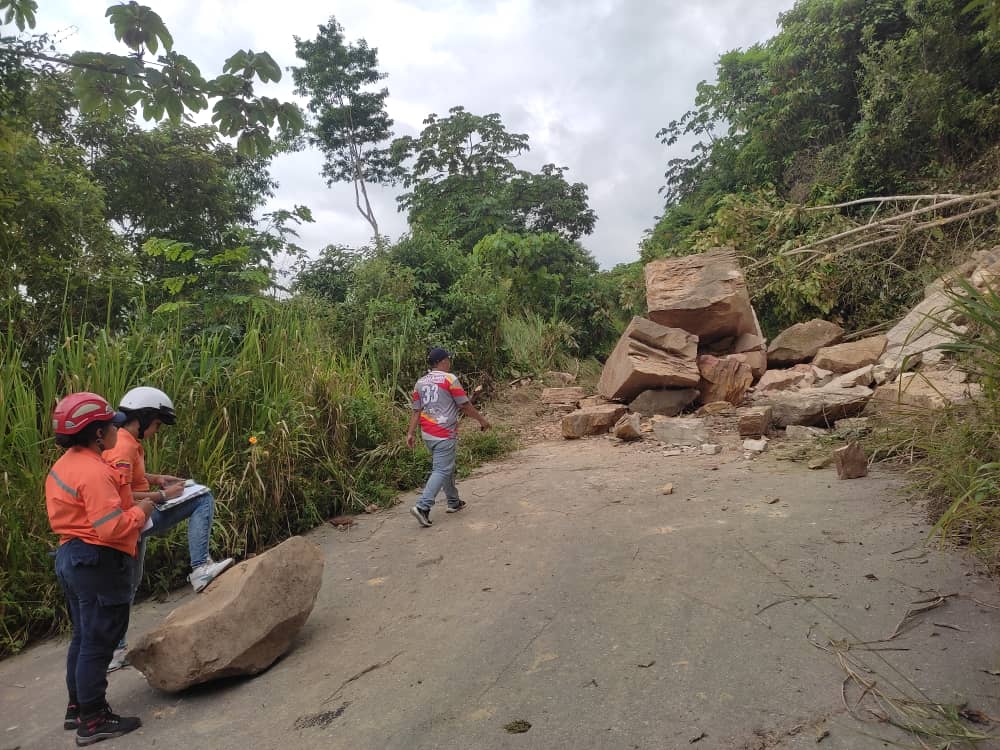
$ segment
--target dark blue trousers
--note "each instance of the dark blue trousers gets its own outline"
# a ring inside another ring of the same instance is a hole
[[[104,705],[107,682],[106,672],[116,646],[127,630],[135,560],[132,556],[105,546],[91,545],[76,538],[58,547],[56,555],[56,575],[64,592],[72,624],[72,638],[68,651],[66,680],[70,703],[78,703],[82,714],[90,714]]]

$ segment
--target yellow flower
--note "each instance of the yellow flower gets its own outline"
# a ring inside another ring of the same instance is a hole
[[[249,443],[252,445],[256,445],[258,441],[257,437],[255,436],[250,436],[249,439]]]

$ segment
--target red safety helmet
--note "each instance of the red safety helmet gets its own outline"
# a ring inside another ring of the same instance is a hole
[[[89,392],[77,392],[69,395],[60,400],[55,407],[52,418],[53,428],[56,434],[67,435],[77,434],[88,425],[95,422],[105,422],[110,421],[121,426],[126,420],[126,416],[112,408],[110,404],[102,396]]]

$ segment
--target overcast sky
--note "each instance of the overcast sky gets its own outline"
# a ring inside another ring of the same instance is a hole
[[[583,241],[605,268],[637,259],[639,240],[663,207],[658,192],[667,160],[685,153],[680,144],[669,150],[655,139],[655,131],[690,108],[698,81],[714,78],[714,65],[720,53],[767,39],[775,32],[777,14],[791,7],[793,0],[386,0],[353,0],[331,4],[304,0],[144,0],[160,14],[173,35],[176,49],[192,58],[207,76],[220,72],[223,59],[239,48],[268,51],[284,69],[295,64],[293,35],[311,39],[333,13],[351,40],[362,37],[378,50],[390,93],[387,105],[398,135],[418,133],[425,115],[459,105],[476,114],[499,113],[508,130],[529,134],[531,149],[518,166],[534,171],[549,162],[569,167],[568,178],[588,184],[590,201],[598,216],[596,231]],[[345,184],[328,189],[319,174],[322,156],[315,150],[277,158],[272,169],[280,184],[274,207],[304,204],[312,208],[317,222],[301,231],[301,244],[313,253],[329,243],[363,245],[369,238],[370,228],[353,207],[353,190]],[[38,31],[62,31],[64,49],[116,50],[118,46],[102,13],[110,0],[40,0]],[[395,238],[405,231],[404,217],[397,213],[393,189],[371,189],[381,230]],[[287,72],[281,84],[266,89],[268,95],[291,98],[291,76]]]

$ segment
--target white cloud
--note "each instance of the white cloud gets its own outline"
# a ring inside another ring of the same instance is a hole
[[[428,112],[442,114],[458,103],[476,113],[499,112],[510,130],[530,134],[532,150],[519,164],[533,170],[548,162],[570,167],[570,178],[589,184],[591,204],[600,218],[595,233],[583,241],[605,267],[635,259],[642,234],[663,207],[657,192],[667,160],[684,152],[679,145],[670,152],[656,141],[654,132],[692,106],[696,82],[713,76],[715,60],[725,51],[762,41],[774,32],[777,13],[790,7],[793,0],[446,0],[355,0],[332,7],[303,0],[286,0],[279,5],[261,0],[145,0],[165,19],[178,48],[193,58],[207,75],[220,69],[225,56],[240,48],[269,51],[284,68],[295,64],[293,36],[311,38],[333,10],[350,40],[362,37],[378,49],[382,68],[388,73],[389,109],[399,132],[415,133]],[[353,189],[345,184],[328,189],[319,175],[322,155],[309,152],[280,157],[272,169],[281,186],[274,205],[309,204],[318,222],[302,230],[302,245],[314,251],[329,243],[364,244],[371,231],[353,207]],[[79,32],[64,43],[66,48],[111,49],[116,45],[100,5],[69,0],[50,0],[40,5],[40,30],[52,31],[75,25]],[[394,237],[405,231],[405,220],[397,213],[392,190],[373,190],[381,228]],[[275,90],[286,97],[291,95],[290,75]]]

